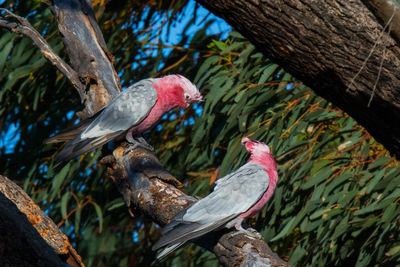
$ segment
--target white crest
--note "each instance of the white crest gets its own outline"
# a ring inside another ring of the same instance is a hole
[[[182,87],[186,96],[190,98],[186,100],[195,101],[201,101],[202,99],[202,97],[198,89],[193,83],[183,76],[181,75],[176,75],[180,81],[183,85]]]

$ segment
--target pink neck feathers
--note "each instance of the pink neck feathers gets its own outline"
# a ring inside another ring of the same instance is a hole
[[[171,75],[156,80],[153,85],[157,92],[157,100],[154,106],[151,110],[147,117],[139,124],[132,128],[132,133],[139,133],[144,132],[154,127],[161,119],[164,114],[174,108],[182,105],[183,97],[183,93],[181,88],[175,78]]]
[[[265,151],[259,150],[256,147],[252,153],[250,157],[249,162],[253,162],[258,164],[266,168],[276,170],[276,164],[274,159],[271,154]]]
[[[275,161],[271,154],[265,151],[261,150],[254,149],[248,162],[253,162],[258,164],[262,166],[267,173],[269,178],[269,184],[267,189],[259,201],[248,210],[240,215],[240,217],[245,218],[252,216],[260,212],[272,196],[275,190],[277,184],[278,178],[277,170]]]
[[[267,198],[267,202],[272,196],[275,190],[278,179],[277,168],[275,161],[271,154],[266,152],[261,152],[256,150],[251,156],[249,160],[249,162],[253,162],[258,164],[264,167],[264,170],[268,173],[269,179],[269,184],[266,195],[262,196]]]

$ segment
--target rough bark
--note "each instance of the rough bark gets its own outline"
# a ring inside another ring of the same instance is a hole
[[[263,53],[311,88],[318,94],[340,107],[365,127],[376,140],[380,142],[396,157],[400,156],[400,49],[395,40],[388,34],[383,32],[384,27],[361,0],[323,0],[319,1],[311,0],[196,0],[212,12],[224,19],[253,43]]]
[[[84,92],[76,87],[85,102],[85,110],[81,115],[82,119],[89,116],[107,104],[120,90],[119,79],[112,65],[112,57],[106,49],[104,40],[94,17],[93,12],[87,0],[66,0],[62,1],[54,0],[49,5],[57,20],[58,25],[71,62],[72,68],[79,76],[86,86]],[[103,163],[111,163],[109,170],[110,174],[128,205],[137,211],[143,213],[161,225],[165,224],[178,212],[196,199],[186,195],[172,185],[165,182],[177,183],[176,179],[161,166],[156,156],[147,151],[133,151],[131,145],[121,146],[114,151],[114,157],[110,155],[102,159]],[[223,266],[254,266],[288,266],[288,264],[279,258],[268,246],[262,238],[256,238],[242,234],[233,235],[234,231],[227,233],[213,233],[198,241],[198,244],[214,252]]]
[[[367,6],[380,22],[383,26],[390,22],[391,24],[391,29],[390,33],[392,37],[396,39],[399,44],[400,42],[400,4],[395,0],[361,0]]]
[[[55,224],[29,197],[22,189],[6,177],[0,175],[0,266],[62,266],[66,263],[72,266],[77,267],[84,266],[80,257],[69,242],[67,238],[58,228]]]
[[[102,33],[97,23],[89,0],[53,0],[49,7],[57,20],[59,29],[62,37],[72,66],[84,82],[87,88],[84,92],[79,91],[81,98],[85,103],[85,110],[78,115],[82,118],[85,118],[94,114],[108,103],[115,96],[121,91],[119,77],[113,66],[114,59],[107,49]]]

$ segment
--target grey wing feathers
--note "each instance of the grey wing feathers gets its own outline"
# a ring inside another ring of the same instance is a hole
[[[86,130],[82,133],[81,138],[91,138],[100,136],[119,131],[125,131],[135,125],[139,124],[149,113],[157,100],[157,92],[152,85],[152,79],[146,79],[135,84],[116,96],[97,118],[92,122]]]
[[[65,165],[70,160],[80,155],[93,150],[102,145],[119,136],[142,121],[149,113],[157,100],[157,93],[155,89],[152,85],[154,79],[147,79],[139,82],[126,89],[114,98],[102,111],[95,115],[92,121],[85,121],[79,124],[68,133],[62,133],[61,138],[56,136],[49,138],[51,143],[68,136],[76,137],[65,144],[62,151],[58,153],[55,159],[56,163],[55,167]]]
[[[265,171],[262,166],[255,163],[247,163],[232,174],[229,175],[229,179],[225,179],[219,182],[214,189],[214,191],[205,198],[197,202],[190,207],[183,219],[191,221],[208,221],[211,217],[215,219],[227,216],[234,213],[239,214],[248,210],[251,206],[257,202],[267,189],[269,184],[268,174]]]
[[[259,200],[268,188],[269,182],[269,178],[263,167],[255,163],[247,163],[233,173],[219,180],[213,192],[206,197],[193,204],[177,215],[173,218],[171,223],[165,227],[162,232],[163,236],[155,245],[153,249],[159,248],[163,246],[168,246],[167,250],[177,243],[184,243],[221,227],[249,209]]]

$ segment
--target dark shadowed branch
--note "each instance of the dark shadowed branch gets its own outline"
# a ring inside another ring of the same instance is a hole
[[[80,257],[69,242],[67,237],[61,232],[55,224],[29,197],[22,189],[6,177],[0,175],[0,266],[62,266],[64,262],[75,267],[84,266]]]

